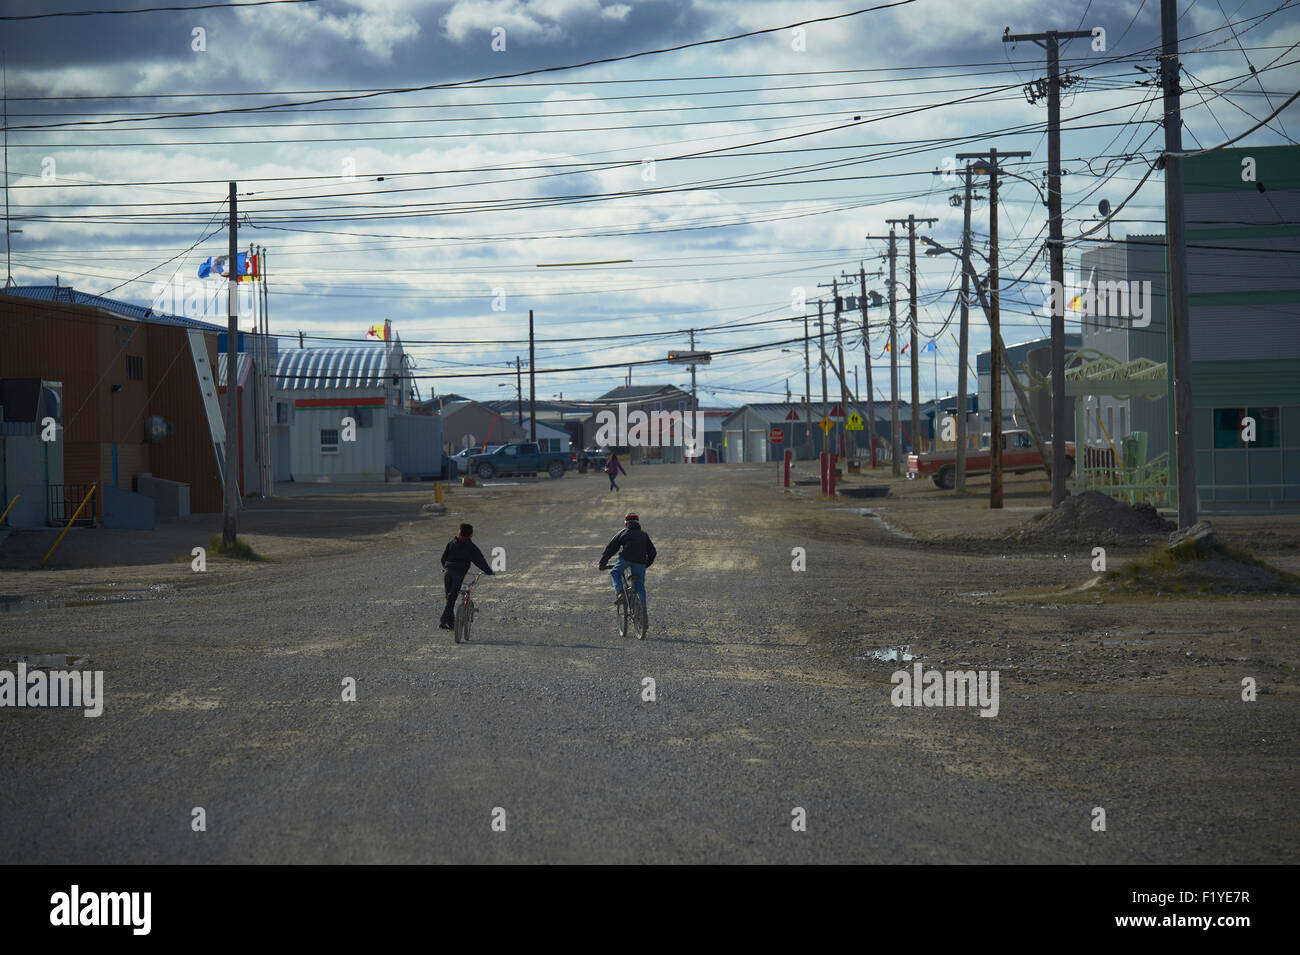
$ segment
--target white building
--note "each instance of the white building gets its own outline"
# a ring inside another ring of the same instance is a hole
[[[436,476],[442,468],[441,420],[431,416],[410,414],[410,370],[400,340],[344,347],[288,349],[280,353],[275,375],[276,480],[335,482],[360,482]]]

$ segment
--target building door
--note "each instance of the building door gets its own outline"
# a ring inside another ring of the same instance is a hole
[[[726,432],[725,462],[730,463],[740,463],[743,459],[743,448],[744,432],[739,430],[730,430]]]

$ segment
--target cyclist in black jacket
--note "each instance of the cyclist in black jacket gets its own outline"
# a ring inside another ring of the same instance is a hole
[[[441,618],[440,629],[454,630],[454,617],[455,601],[462,583],[472,564],[478,567],[487,575],[495,575],[477,545],[472,541],[473,527],[467,523],[461,523],[459,535],[447,544],[442,554],[441,565],[444,570],[444,581],[446,596],[446,605]]]
[[[656,549],[650,537],[642,530],[637,514],[626,514],[624,527],[609,543],[602,554],[598,567],[603,570],[608,568],[608,560],[617,552],[618,560],[611,572],[617,602],[622,599],[622,573],[624,566],[630,566],[633,578],[634,586],[648,617],[648,607],[645,588],[645,574],[656,558]]]

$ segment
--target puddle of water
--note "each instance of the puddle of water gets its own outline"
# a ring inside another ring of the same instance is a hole
[[[995,594],[995,591],[987,590],[981,591],[972,591],[959,593],[958,596],[969,597],[978,597],[989,596]]]
[[[66,654],[27,654],[9,657],[8,662],[16,665],[20,663],[24,664],[29,668],[41,669],[50,668],[77,668],[89,665],[89,659],[83,656]]]
[[[863,516],[869,517],[880,523],[883,528],[891,534],[897,537],[908,540],[916,540],[915,536],[890,524],[877,512],[870,508],[860,508],[859,513]]]
[[[910,654],[910,644],[896,647],[877,649],[859,656],[858,659],[873,660],[879,662],[910,662],[917,659],[917,655]]]

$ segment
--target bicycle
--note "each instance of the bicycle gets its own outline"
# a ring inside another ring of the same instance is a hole
[[[479,572],[472,581],[462,582],[460,589],[460,597],[456,605],[455,613],[454,636],[455,643],[469,642],[472,622],[478,608],[471,598],[472,588],[483,574]]]
[[[638,639],[644,640],[648,626],[648,621],[644,606],[636,591],[630,565],[625,563],[622,570],[622,589],[616,600],[615,610],[619,620],[619,632],[621,637],[627,637],[630,628],[635,629]],[[608,568],[602,568],[603,572],[608,573]]]

